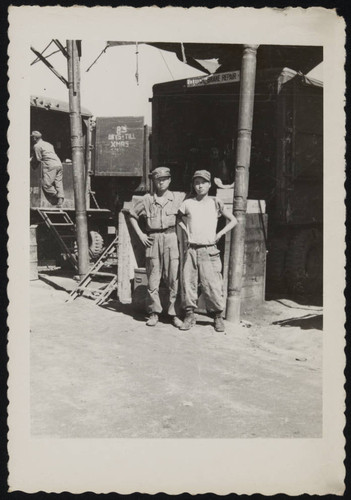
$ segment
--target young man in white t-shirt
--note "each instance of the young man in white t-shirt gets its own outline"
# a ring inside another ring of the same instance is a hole
[[[226,209],[222,201],[215,197],[209,197],[208,193],[211,185],[211,174],[205,170],[197,170],[193,176],[193,185],[196,196],[185,200],[178,211],[181,218],[179,225],[187,234],[188,246],[185,258],[183,272],[185,318],[180,330],[189,330],[196,322],[194,310],[197,306],[198,292],[198,284],[199,282],[205,299],[207,312],[214,316],[214,330],[221,332],[225,331],[222,314],[224,309],[223,282],[221,271],[222,267],[219,251],[216,244],[224,234],[231,230],[238,223],[233,214]],[[229,221],[225,227],[217,233],[217,226],[218,218],[223,215]]]

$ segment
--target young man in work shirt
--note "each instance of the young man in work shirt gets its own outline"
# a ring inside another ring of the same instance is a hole
[[[179,224],[186,233],[188,242],[188,248],[186,253],[183,271],[185,320],[180,330],[189,330],[196,322],[194,310],[197,306],[198,292],[198,284],[199,282],[205,299],[207,312],[214,316],[214,330],[221,332],[225,331],[222,315],[224,308],[223,283],[221,272],[222,266],[219,251],[216,244],[224,234],[231,230],[238,223],[234,215],[225,208],[222,200],[208,196],[211,183],[211,174],[205,170],[197,170],[193,176],[193,184],[196,196],[185,200],[179,210],[181,220]],[[230,222],[217,234],[217,226],[218,218],[223,215]]]
[[[176,220],[178,211],[184,195],[174,193],[168,190],[171,180],[170,169],[165,167],[157,167],[152,173],[155,191],[153,195],[147,194],[129,211],[131,223],[146,250],[146,271],[148,283],[147,292],[147,310],[149,317],[146,324],[153,327],[157,324],[162,308],[159,295],[159,286],[162,277],[167,287],[169,292],[168,313],[174,326],[178,328],[183,324],[176,315],[175,304],[178,292],[179,253],[176,229]],[[146,235],[141,229],[138,223],[140,216],[146,219]]]
[[[47,194],[55,199],[57,208],[61,208],[64,200],[63,181],[63,171],[62,164],[53,147],[50,143],[42,140],[42,134],[38,131],[33,131],[31,135],[34,141],[34,153],[36,162],[42,166],[42,188]]]

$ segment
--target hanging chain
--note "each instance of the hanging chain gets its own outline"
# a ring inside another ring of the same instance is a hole
[[[135,76],[137,84],[138,86],[139,84],[139,73],[138,56],[139,53],[138,48],[138,42],[136,42],[136,53],[135,51],[136,57],[136,71]]]

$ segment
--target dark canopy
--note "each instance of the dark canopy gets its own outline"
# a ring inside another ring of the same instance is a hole
[[[211,72],[201,64],[201,60],[218,59],[219,66],[215,72],[224,72],[240,69],[243,50],[243,44],[190,43],[146,42],[138,42],[147,44],[157,48],[175,53],[180,60],[197,69],[207,73]],[[257,54],[257,69],[261,69],[283,67],[288,67],[298,72],[307,73],[323,61],[323,48],[319,46],[260,45]],[[109,41],[108,46],[130,44],[134,42],[117,42]]]

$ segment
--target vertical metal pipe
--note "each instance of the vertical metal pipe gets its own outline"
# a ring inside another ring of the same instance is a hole
[[[68,77],[69,99],[72,153],[73,175],[75,202],[76,218],[76,229],[78,249],[78,272],[81,278],[89,271],[89,264],[88,232],[87,223],[85,187],[84,157],[80,97],[80,75],[79,60],[76,40],[67,40],[68,64]]]
[[[91,117],[87,121],[86,145],[86,171],[85,173],[86,177],[85,181],[86,193],[86,205],[89,209],[90,201],[91,182],[92,168],[92,147],[93,149],[92,140],[92,133],[93,127]]]
[[[238,125],[237,148],[233,208],[233,212],[239,223],[234,228],[231,240],[229,265],[228,288],[226,319],[235,324],[240,323],[240,310],[245,244],[246,215],[249,178],[249,171],[251,148],[251,137],[253,114],[256,70],[256,56],[258,45],[244,45],[241,72]]]

